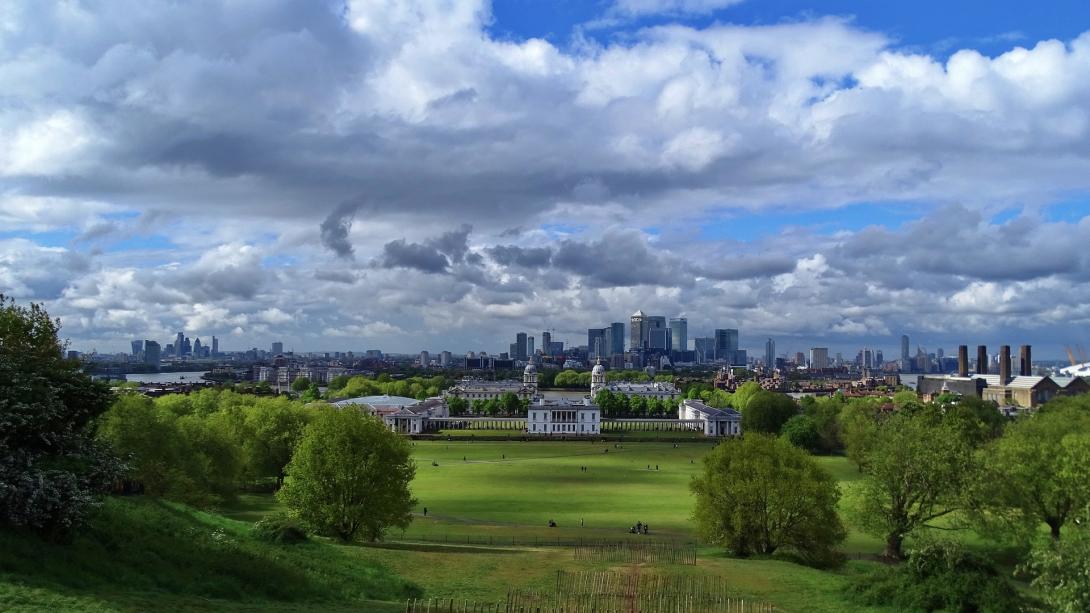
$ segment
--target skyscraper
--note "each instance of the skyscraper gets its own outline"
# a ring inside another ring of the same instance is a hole
[[[606,347],[606,333],[609,329],[590,328],[588,331],[587,353],[589,358],[593,359],[601,357],[603,358],[608,355]]]
[[[132,354],[131,352],[132,357],[138,357],[143,348],[144,340],[132,340],[131,343]]]
[[[512,359],[525,360],[527,356],[527,334],[524,332],[519,332],[516,336],[516,355],[511,356]]]
[[[686,351],[688,348],[687,323],[687,318],[671,318],[669,322],[671,333],[671,349],[674,351]]]
[[[646,329],[645,316],[642,310],[637,310],[630,318],[630,330],[629,349],[635,350],[639,350],[643,348],[646,340]]]
[[[271,344],[271,353],[275,355],[283,355],[283,343],[278,341]]]
[[[212,336],[211,355],[214,356],[219,356],[219,342],[217,336]]]
[[[671,344],[671,332],[670,328],[664,327],[651,327],[648,331],[648,335],[647,348],[652,350],[669,351]]]
[[[717,329],[714,331],[715,347],[715,360],[723,360],[730,364],[736,363],[736,353],[738,349],[738,329]]]
[[[541,336],[542,340],[541,348],[546,355],[551,355],[551,332],[547,331],[544,331]]]
[[[901,368],[907,368],[910,362],[909,348],[910,344],[908,335],[902,335],[901,340]]]
[[[176,338],[174,345],[174,355],[178,357],[182,356],[183,354],[185,342],[185,334],[181,331],[177,333]]]
[[[770,369],[774,367],[775,363],[775,343],[772,338],[767,338],[765,346],[765,366]]]
[[[625,332],[623,322],[614,322],[610,324],[610,334],[608,339],[610,342],[609,355],[622,355],[625,350]]]
[[[192,348],[193,355],[198,358],[202,357],[202,344],[198,336],[194,342]]]
[[[820,347],[810,348],[810,368],[819,370],[828,368],[828,348]]]
[[[715,338],[711,337],[698,337],[694,339],[695,359],[697,363],[705,363],[714,362],[716,359]]]
[[[148,340],[143,341],[144,347],[144,363],[158,367],[161,359],[161,353],[160,346],[156,341]]]
[[[527,336],[527,358],[531,357],[535,355],[535,337],[531,336]]]

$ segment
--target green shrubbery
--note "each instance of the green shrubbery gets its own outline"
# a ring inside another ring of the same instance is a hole
[[[305,542],[308,538],[306,530],[298,520],[284,513],[276,513],[265,516],[253,525],[253,533],[258,539],[268,542],[282,544],[294,544]]]
[[[881,568],[858,578],[851,589],[860,602],[871,605],[881,605],[904,611],[974,611],[1000,613],[1022,611],[1023,600],[1012,586],[982,555],[970,552],[958,544],[947,542],[930,542],[910,551],[907,561],[901,565]]]

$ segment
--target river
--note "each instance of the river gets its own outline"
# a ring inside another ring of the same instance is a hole
[[[187,371],[183,372],[140,373],[131,373],[126,375],[126,380],[142,383],[154,384],[202,382],[202,375],[210,371]]]

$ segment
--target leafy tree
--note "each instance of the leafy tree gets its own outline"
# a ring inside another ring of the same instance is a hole
[[[343,389],[348,383],[351,378],[347,375],[339,375],[330,380],[328,386],[329,390],[334,391]]]
[[[742,412],[742,429],[747,432],[759,432],[771,434],[778,434],[785,423],[792,417],[798,414],[798,407],[791,398],[783,394],[762,390],[749,398]],[[736,393],[733,398],[737,401],[738,394]]]
[[[839,427],[841,435],[848,458],[862,471],[866,468],[868,460],[877,439],[879,423],[879,408],[873,403],[857,400],[853,400],[843,406],[839,414]]]
[[[337,409],[329,407],[319,409],[316,418],[308,425],[287,469],[289,478],[276,496],[304,521],[322,532],[332,534],[345,541],[353,540],[360,531],[370,541],[379,540],[390,526],[407,527],[411,520],[411,510],[415,502],[408,487],[415,474],[415,464],[411,458],[409,442],[389,431],[381,420],[352,407]]]
[[[916,393],[910,390],[902,390],[895,393],[892,398],[894,406],[899,410],[910,409],[919,407],[921,404]]]
[[[297,393],[301,393],[305,391],[310,387],[311,383],[310,379],[304,376],[300,376],[293,380],[291,384],[291,389]]]
[[[902,559],[904,539],[912,532],[956,510],[961,503],[959,495],[971,480],[975,470],[972,449],[953,427],[946,423],[935,424],[925,415],[918,413],[899,412],[876,428],[872,450],[868,453],[865,468],[867,476],[862,486],[862,502],[859,512],[861,523],[866,530],[885,539],[885,556],[891,559]]]
[[[1044,411],[1011,424],[1004,436],[991,443],[982,453],[985,477],[979,480],[976,497],[983,510],[979,517],[986,522],[997,522],[1001,529],[999,533],[1010,532],[1012,527],[1023,536],[1031,534],[1041,522],[1048,525],[1052,539],[1059,539],[1063,528],[1074,515],[1090,507],[1090,413],[1067,409],[1055,411]]]
[[[822,443],[814,421],[811,417],[804,415],[797,415],[790,418],[783,426],[781,430],[781,436],[796,447],[812,452],[818,449]]]
[[[1036,576],[1031,584],[1040,591],[1041,596],[1051,610],[1063,613],[1080,613],[1090,610],[1090,537],[1090,531],[1079,529],[1073,537],[1058,541],[1040,542],[1031,552],[1024,569]]]
[[[748,381],[737,388],[731,398],[732,406],[742,412],[746,409],[751,398],[763,391],[759,384],[754,381]]]
[[[834,556],[834,548],[846,535],[835,509],[840,494],[835,480],[805,452],[780,439],[760,434],[747,434],[744,438],[725,441],[704,458],[702,474],[689,484],[697,499],[693,516],[703,539],[724,546],[737,555],[770,554],[786,548],[812,562],[829,562]]]
[[[0,294],[0,524],[30,527],[55,540],[64,537],[83,523],[123,468],[114,456],[96,442],[94,436],[94,420],[110,406],[111,396],[108,386],[94,382],[80,371],[79,362],[62,358],[64,347],[58,338],[59,322],[52,320],[40,305],[22,307]]]
[[[447,401],[448,410],[452,416],[460,416],[465,415],[468,409],[468,403],[464,398],[456,397],[449,397]]]
[[[522,403],[516,394],[509,392],[505,392],[500,398],[498,403],[500,409],[504,414],[513,416],[519,414],[522,408]]]
[[[311,412],[295,403],[280,399],[262,399],[244,410],[244,434],[241,440],[244,474],[253,479],[272,476],[276,477],[278,488],[283,484],[284,472],[309,420]]]
[[[311,383],[308,387],[302,394],[300,400],[307,403],[316,401],[321,398],[321,394],[319,386],[315,383]]]
[[[832,453],[841,450],[844,446],[841,435],[840,413],[844,405],[834,396],[819,399],[812,397],[803,397],[804,402],[800,402],[803,413],[812,420],[819,438],[819,450],[826,453]]]

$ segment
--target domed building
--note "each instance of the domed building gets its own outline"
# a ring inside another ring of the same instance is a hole
[[[591,372],[591,398],[594,398],[598,393],[600,391],[606,387],[606,380],[605,369],[601,362],[601,358],[599,357]]]
[[[525,366],[523,376],[523,387],[532,389],[533,393],[536,394],[538,390],[537,377],[537,370],[535,365],[531,362]]]

